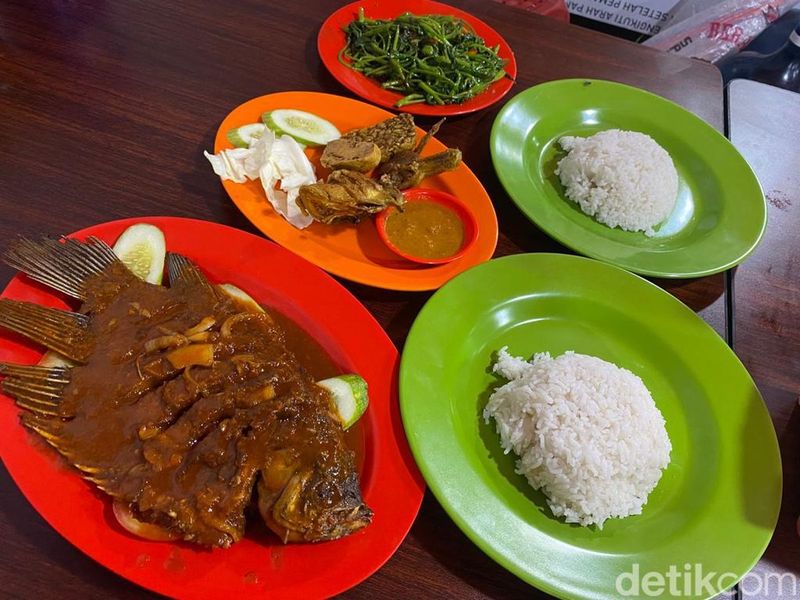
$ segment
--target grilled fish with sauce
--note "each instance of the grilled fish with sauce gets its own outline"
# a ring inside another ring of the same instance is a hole
[[[285,330],[267,313],[248,311],[210,283],[190,261],[177,255],[169,255],[170,288],[147,284],[132,275],[105,244],[94,239],[88,242],[20,241],[6,253],[7,262],[57,289],[84,301],[77,313],[0,300],[0,324],[69,357],[79,364],[74,369],[1,365],[2,388],[25,409],[20,420],[51,443],[87,479],[131,509],[136,518],[203,545],[227,547],[245,535],[245,511],[255,493],[264,522],[285,542],[333,540],[368,525],[373,514],[361,498],[354,453],[348,448],[327,393],[315,383],[286,345]]]

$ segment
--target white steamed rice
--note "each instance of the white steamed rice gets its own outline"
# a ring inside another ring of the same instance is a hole
[[[494,417],[502,448],[518,455],[517,472],[524,475],[532,486],[543,491],[554,516],[565,517],[566,522],[602,526],[606,519],[639,514],[670,460],[671,444],[665,428],[665,421],[641,379],[629,371],[595,357],[569,352],[555,358],[546,353],[536,354],[531,362],[511,356],[505,347],[499,351],[494,371],[510,381],[492,393],[484,412],[486,421]]]
[[[579,205],[582,211],[608,226],[630,231],[644,231],[646,235],[653,235],[653,228],[670,215],[676,203],[678,188],[678,175],[669,154],[649,136],[643,133],[613,129],[600,132],[589,137],[563,136],[558,143],[568,154],[559,161],[556,170],[568,198]]]

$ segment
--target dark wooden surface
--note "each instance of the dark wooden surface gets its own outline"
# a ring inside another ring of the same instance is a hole
[[[115,218],[167,214],[212,220],[255,232],[227,198],[203,156],[221,119],[234,107],[252,97],[283,90],[313,90],[348,94],[324,69],[316,54],[316,33],[324,18],[341,4],[331,0],[302,2],[102,1],[65,2],[0,2],[0,241],[18,233],[63,233]],[[542,81],[570,77],[595,77],[630,83],[673,99],[721,130],[724,122],[720,75],[713,67],[664,54],[484,0],[466,0],[457,4],[492,24],[514,48],[520,70],[516,92]],[[452,523],[429,493],[409,536],[394,557],[378,573],[348,593],[348,597],[543,597],[484,556]],[[61,539],[28,505],[4,470],[0,470],[0,597],[124,598],[147,597],[148,593],[106,571]],[[530,224],[508,199],[493,174],[488,151],[488,132],[500,105],[485,111],[449,121],[438,136],[449,145],[463,148],[466,161],[486,186],[497,208],[501,232],[497,255],[534,251],[565,251]],[[739,320],[746,356],[760,357],[757,378],[784,425],[793,413],[785,402],[793,402],[792,379],[780,380],[789,346],[774,349],[774,327],[785,327],[790,306],[766,300],[772,324],[747,311]],[[387,329],[399,348],[427,294],[392,292],[346,283]],[[717,276],[695,280],[658,282],[697,311],[722,333],[724,324],[723,277]],[[770,286],[788,286],[800,267],[796,250],[782,253],[779,263],[754,262],[753,276],[757,281],[769,264],[774,269]],[[0,266],[0,285],[12,276],[10,269]],[[757,295],[764,291],[753,285],[747,293]],[[799,564],[791,554],[786,569]],[[739,296],[740,308],[751,299]]]

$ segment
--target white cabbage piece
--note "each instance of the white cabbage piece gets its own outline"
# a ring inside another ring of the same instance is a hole
[[[266,128],[261,137],[253,139],[248,150],[249,153],[244,162],[244,168],[249,178],[254,180],[259,178],[259,172],[262,166],[268,161],[272,151],[272,147],[275,141],[275,134],[270,130]]]
[[[272,142],[268,161],[263,164],[260,170],[261,182],[268,199],[275,210],[294,226],[301,229],[309,226],[313,221],[312,217],[302,212],[296,202],[300,186],[315,183],[316,179],[313,166],[295,140],[289,136],[285,135]],[[274,186],[280,180],[279,190]]]
[[[228,179],[238,183],[246,182],[248,177],[245,168],[245,161],[250,154],[250,150],[243,148],[233,148],[235,149],[224,150],[215,156],[205,151],[204,154],[211,164],[214,172],[224,180]]]
[[[303,151],[303,147],[295,140],[286,134],[278,138],[267,128],[260,138],[254,139],[248,148],[240,148],[222,151],[215,155],[204,152],[216,174],[224,180],[230,180],[239,183],[259,178],[268,200],[276,211],[295,227],[302,229],[309,226],[313,221],[312,217],[302,212],[296,202],[300,186],[312,184],[317,181],[313,165]]]

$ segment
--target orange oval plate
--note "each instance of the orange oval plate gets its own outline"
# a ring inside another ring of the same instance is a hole
[[[241,184],[223,180],[224,188],[235,204],[254,225],[274,241],[331,273],[350,280],[377,287],[396,290],[417,291],[437,289],[457,274],[491,258],[497,244],[498,226],[494,208],[488,194],[472,171],[463,162],[457,169],[425,179],[421,185],[450,193],[464,202],[473,213],[478,224],[478,236],[472,248],[459,259],[443,265],[425,266],[406,261],[393,253],[381,242],[372,219],[366,219],[357,225],[351,224],[328,225],[315,223],[303,230],[293,227],[274,211],[267,199],[259,181],[251,181]],[[332,122],[343,132],[373,124],[391,117],[392,113],[359,101],[334,95],[312,92],[282,92],[255,98],[239,106],[224,119],[217,133],[214,152],[233,147],[225,136],[228,131],[245,124],[260,122],[262,112],[282,108],[298,109],[313,113]],[[445,146],[436,139],[431,139],[422,155],[430,155],[444,150]],[[320,149],[306,149],[307,154],[317,169],[318,176],[324,173],[319,164]]]

